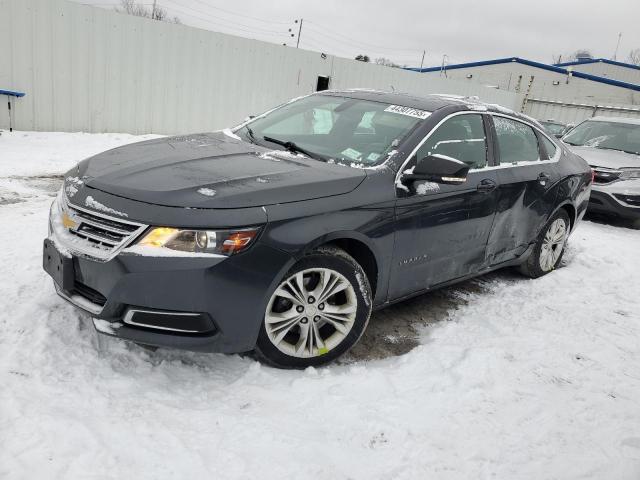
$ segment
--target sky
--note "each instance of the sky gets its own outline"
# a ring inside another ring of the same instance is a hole
[[[156,0],[172,16],[177,16],[183,24],[270,42],[295,46],[296,37],[291,38],[290,28],[297,37],[298,25],[294,19],[303,19],[300,48],[351,58],[364,53],[372,59],[385,57],[401,65],[419,66],[425,50],[424,67],[440,65],[444,58],[447,64],[515,56],[546,63],[561,55],[564,60],[578,49],[587,49],[596,57],[613,58],[620,32],[622,35],[616,59],[625,62],[631,49],[640,48],[640,29],[637,25],[640,14],[640,0],[609,0],[604,8],[593,0],[532,0],[527,2],[515,0],[333,0],[318,1],[290,0],[267,1],[262,0]],[[82,3],[111,9],[119,4],[121,0],[75,0]],[[139,0],[149,6],[153,0]]]

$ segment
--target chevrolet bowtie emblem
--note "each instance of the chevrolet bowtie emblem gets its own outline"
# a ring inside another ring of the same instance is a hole
[[[67,213],[63,213],[62,218],[62,222],[64,227],[68,229],[71,229],[76,228],[77,224],[72,218],[71,219]]]

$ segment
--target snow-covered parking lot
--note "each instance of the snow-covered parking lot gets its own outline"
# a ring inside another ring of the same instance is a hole
[[[59,299],[41,267],[42,239],[46,236],[48,208],[64,171],[85,156],[141,138],[125,135],[4,132],[0,138],[0,258],[0,479],[150,478],[373,479],[640,479],[640,231],[584,221],[572,237],[561,269],[535,281],[506,270],[376,312],[362,341],[345,362],[317,370],[281,371],[265,367],[248,358],[158,350],[154,352],[108,338],[98,339],[89,318]]]

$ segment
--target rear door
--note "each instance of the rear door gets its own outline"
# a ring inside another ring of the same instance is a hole
[[[483,115],[469,112],[451,116],[430,132],[403,170],[411,169],[418,159],[435,152],[466,162],[471,168],[466,182],[461,185],[446,185],[418,181],[403,186],[407,191],[399,190],[400,194],[396,208],[396,229],[394,255],[389,290],[390,298],[395,299],[465,275],[480,270],[485,263],[486,244],[490,232],[497,203],[497,170],[490,166],[491,150],[487,137]]]
[[[556,146],[530,125],[514,118],[495,114],[491,116],[494,125],[492,129],[496,154],[499,187],[498,207],[487,247],[487,255],[491,265],[510,260],[522,254],[535,239],[555,205],[557,194],[557,185],[560,175],[558,167],[559,148],[548,155],[546,150]],[[545,147],[548,141],[550,146]]]

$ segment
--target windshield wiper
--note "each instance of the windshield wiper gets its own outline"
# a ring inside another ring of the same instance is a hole
[[[248,136],[251,143],[257,144],[255,136],[252,129],[248,126],[245,126],[247,132],[247,136]]]
[[[289,141],[285,141],[277,139],[267,136],[263,136],[263,140],[280,145],[284,147],[289,151],[294,153],[298,152],[308,156],[317,160],[323,160],[319,155],[309,151],[297,145],[293,142]]]

